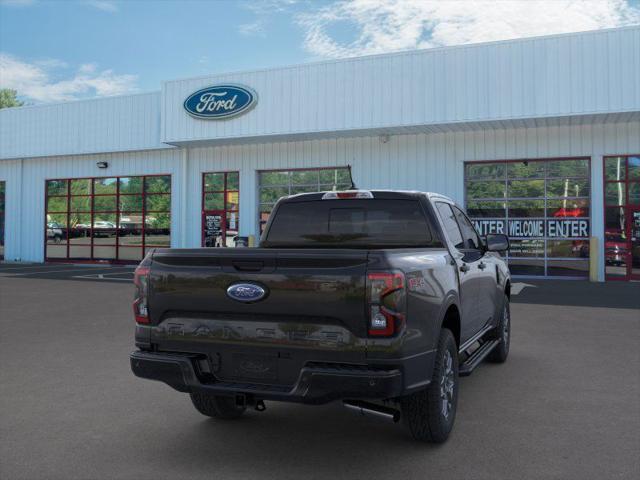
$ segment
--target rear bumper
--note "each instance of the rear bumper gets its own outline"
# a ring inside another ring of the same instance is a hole
[[[221,395],[231,395],[242,394],[261,399],[320,404],[339,399],[384,399],[397,397],[403,394],[403,380],[401,371],[394,368],[373,368],[364,366],[333,364],[313,364],[303,367],[295,384],[291,386],[223,382],[198,378],[195,365],[198,355],[160,353],[137,351],[130,355],[131,368],[134,374],[139,377],[164,382],[180,392],[193,392],[198,391]]]

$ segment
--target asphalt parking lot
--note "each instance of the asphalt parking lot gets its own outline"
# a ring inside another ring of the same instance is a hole
[[[394,478],[413,479],[631,479],[640,477],[640,284],[589,284],[585,282],[521,282],[512,306],[513,336],[510,357],[506,365],[483,365],[470,377],[462,378],[456,427],[450,440],[440,447],[415,443],[399,425],[358,417],[337,404],[315,407],[267,402],[266,413],[252,411],[237,422],[219,422],[199,415],[185,396],[162,384],[134,378],[129,369],[128,353],[133,349],[131,268],[0,264],[0,479],[111,479]]]

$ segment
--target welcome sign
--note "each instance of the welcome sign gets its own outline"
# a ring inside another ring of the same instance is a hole
[[[539,237],[558,238],[589,238],[589,219],[511,219],[507,221],[503,219],[488,220],[480,219],[476,219],[472,221],[476,229],[482,237],[488,234],[504,234],[510,237],[517,238],[535,238]]]
[[[188,114],[196,118],[216,120],[230,118],[245,113],[249,110],[254,107],[257,102],[257,94],[251,89],[245,86],[233,84],[225,84],[223,85],[215,85],[201,89],[188,96],[183,105]]]

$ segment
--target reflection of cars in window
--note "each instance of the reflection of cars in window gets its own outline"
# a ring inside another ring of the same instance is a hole
[[[624,234],[616,234],[609,232],[605,232],[605,263],[608,265],[617,265],[615,266],[625,265],[627,252],[627,243]]]
[[[61,243],[62,239],[64,238],[64,234],[62,229],[60,225],[56,222],[47,222],[47,240],[52,240],[56,243]]]
[[[129,215],[125,216],[121,216],[119,222],[119,236],[132,235],[140,235],[143,225],[143,220],[141,215]]]
[[[577,207],[575,208],[561,208],[552,214],[555,217],[583,217],[587,216],[585,210]]]
[[[112,222],[106,221],[95,221],[93,228],[93,237],[104,236],[108,237],[111,236],[115,236],[115,232],[116,224]]]

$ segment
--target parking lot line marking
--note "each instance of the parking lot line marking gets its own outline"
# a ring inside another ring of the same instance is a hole
[[[519,282],[514,282],[511,289],[511,294],[516,295],[518,295],[523,290],[527,287],[531,287],[536,288],[538,287],[535,285]]]
[[[87,272],[86,267],[81,269],[75,269],[53,270],[44,270],[35,272],[31,271],[23,272],[14,272],[6,274],[6,276],[25,276],[41,274],[58,273],[84,272]],[[0,270],[0,276],[2,273]]]
[[[85,279],[95,279],[107,281],[117,281],[132,282],[134,278],[108,278],[103,276],[103,274],[93,274],[91,275],[81,275],[73,276],[70,278]]]
[[[0,266],[0,272],[4,271],[13,270],[31,270],[36,269],[45,268],[49,267],[46,265],[38,264],[36,265],[28,265],[13,267],[4,267]]]

